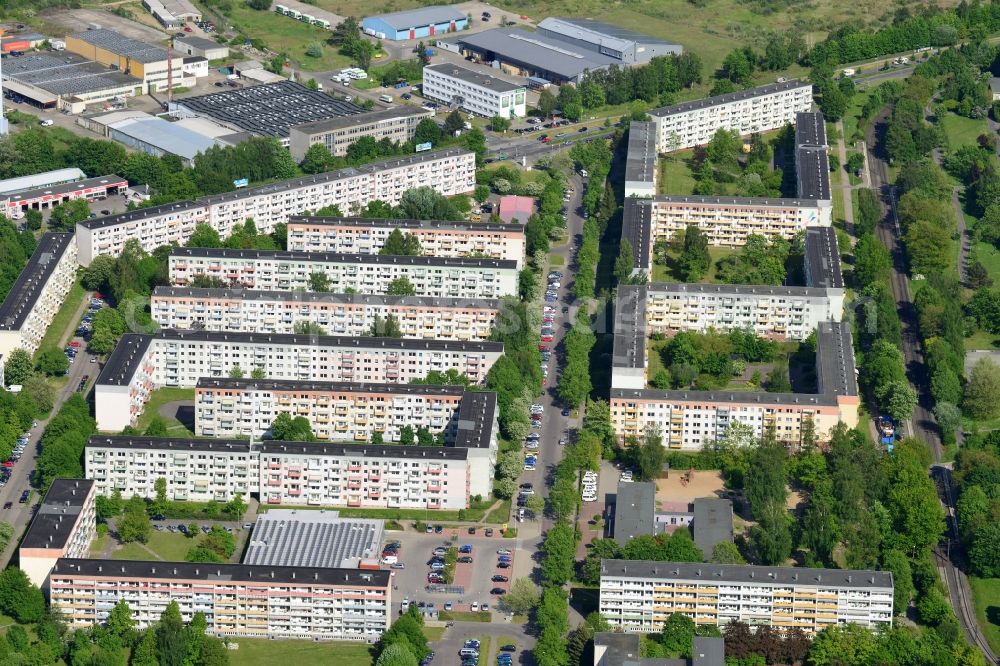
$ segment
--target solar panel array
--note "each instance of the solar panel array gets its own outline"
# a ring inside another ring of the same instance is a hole
[[[46,53],[36,53],[17,58],[4,59],[4,75],[22,83],[35,86],[55,95],[72,95],[123,87],[141,85],[141,81],[118,71],[110,70],[99,64],[85,59],[75,54],[64,52],[57,55]]]
[[[243,563],[258,565],[332,567],[356,567],[359,559],[378,557],[383,534],[383,522],[379,520],[343,519],[317,512],[276,511],[260,517],[255,525]]]

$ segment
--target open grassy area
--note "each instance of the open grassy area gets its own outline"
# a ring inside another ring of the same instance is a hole
[[[938,119],[947,139],[948,146],[952,151],[967,145],[977,146],[977,138],[982,134],[989,132],[985,119],[971,119],[951,113],[947,113]]]
[[[236,650],[230,652],[232,663],[242,666],[272,666],[277,663],[294,663],[298,666],[317,666],[335,663],[339,666],[371,666],[373,662],[371,651],[373,647],[363,642],[319,642],[300,640],[242,639],[230,639],[240,647]]]
[[[855,140],[860,120],[860,116],[861,110],[869,97],[868,91],[858,90],[852,98],[847,111],[842,120],[844,131],[844,139],[848,144],[852,144]]]
[[[660,194],[691,194],[696,183],[687,162],[694,155],[692,150],[674,152],[660,160],[659,189]]]
[[[1000,651],[1000,579],[996,578],[984,579],[969,576],[969,582],[973,593],[975,610],[979,622],[985,636],[990,645],[995,652]]]
[[[194,389],[171,388],[165,387],[153,391],[142,413],[139,417],[137,427],[140,432],[144,432],[154,415],[158,414],[160,407],[167,403],[177,401],[194,401]],[[194,435],[175,419],[167,419],[167,425],[168,433],[179,435]]]
[[[198,537],[188,538],[184,534],[165,531],[154,531],[150,535],[147,544],[129,543],[114,551],[111,559],[122,560],[145,560],[184,561],[187,552],[196,542]],[[151,552],[160,557],[154,556]]]
[[[685,282],[679,270],[679,252],[669,251],[666,264],[653,263],[652,282]],[[704,283],[717,283],[721,282],[717,274],[717,262],[737,251],[729,248],[709,246],[708,250],[711,258],[711,265],[708,272],[699,282]]]
[[[73,318],[86,294],[84,288],[78,283],[74,283],[48,328],[39,346],[39,351],[54,346],[61,348],[61,341],[64,334],[68,332],[71,337],[77,323]]]
[[[511,508],[511,500],[508,499],[501,502],[496,508],[491,511],[484,517],[483,521],[492,524],[502,524],[509,521]]]

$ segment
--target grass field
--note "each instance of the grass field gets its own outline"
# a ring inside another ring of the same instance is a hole
[[[678,260],[679,254],[672,251],[668,254],[667,265],[653,263],[652,282],[685,282],[679,271]],[[733,249],[718,247],[709,247],[708,250],[711,257],[711,265],[708,272],[699,282],[704,283],[720,283],[717,273],[717,262],[735,252]]]
[[[949,149],[953,151],[963,146],[969,145],[973,146],[977,145],[977,139],[980,134],[989,133],[986,121],[982,119],[970,119],[951,113],[947,113],[938,120],[947,138]]]
[[[983,579],[969,576],[969,581],[973,594],[976,614],[986,638],[992,648],[996,652],[1000,652],[1000,578]]]
[[[686,162],[694,155],[692,150],[679,151],[661,159],[660,163],[659,190],[660,194],[692,194],[696,182]]]
[[[869,96],[867,92],[858,90],[853,97],[847,111],[843,117],[842,122],[844,129],[844,140],[850,144],[855,141],[855,135],[858,130],[861,109],[867,101]]]
[[[502,524],[509,521],[511,508],[511,500],[508,499],[503,501],[494,509],[484,517],[483,521],[492,524]]]
[[[138,420],[137,428],[141,432],[145,431],[153,417],[164,404],[175,401],[194,401],[194,389],[160,388],[151,393],[150,398]],[[167,419],[167,430],[170,435],[194,435],[178,421],[174,419]]]
[[[298,666],[317,666],[335,663],[339,666],[371,666],[373,662],[370,645],[363,642],[318,642],[299,640],[236,639],[232,641],[239,645],[238,650],[230,652],[231,663],[243,666],[272,666],[277,663],[293,662]]]
[[[184,561],[187,552],[196,542],[198,538],[189,538],[182,534],[165,531],[154,531],[150,535],[147,544],[129,543],[116,550],[112,555],[112,559],[121,560],[143,560]],[[152,551],[160,557],[156,557],[148,551]]]
[[[82,286],[78,283],[74,283],[48,328],[39,346],[39,351],[50,346],[61,348],[60,342],[63,334],[69,331],[71,336],[77,322],[73,320],[75,314],[86,294]]]

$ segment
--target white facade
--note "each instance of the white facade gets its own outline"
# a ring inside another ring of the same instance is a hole
[[[261,291],[191,288],[156,287],[150,299],[151,316],[160,327],[186,330],[194,328],[207,331],[292,334],[301,323],[315,324],[328,334],[342,336],[364,336],[370,334],[377,322],[392,317],[398,324],[402,338],[450,340],[487,340],[491,334],[502,303],[492,299],[450,299],[352,294],[334,294],[291,291]]]
[[[205,613],[208,633],[216,636],[332,640],[376,641],[392,622],[390,578],[388,571],[175,562],[148,562],[80,559],[60,559],[49,578],[51,603],[71,629],[84,629],[106,621],[112,608],[123,599],[128,605],[139,630],[155,625],[171,601],[177,602],[184,623],[190,622],[196,611]]]
[[[43,235],[30,259],[0,306],[0,356],[7,358],[14,349],[23,348],[30,354],[34,354],[75,280],[78,267],[76,241],[69,233]]]
[[[475,185],[475,154],[466,150],[451,149],[384,161],[356,168],[303,177],[268,185],[200,198],[196,201],[165,205],[85,221],[77,225],[76,233],[80,251],[80,263],[86,267],[98,255],[120,256],[126,240],[136,239],[148,253],[163,245],[187,243],[198,223],[207,223],[223,237],[229,236],[236,225],[242,225],[247,218],[253,218],[259,232],[270,233],[278,223],[286,223],[291,216],[337,204],[343,212],[360,209],[375,199],[396,205],[405,191],[427,185],[442,195],[449,196],[471,192]]]
[[[464,111],[486,117],[498,116],[509,119],[526,116],[526,87],[522,86],[454,64],[446,63],[425,66],[423,72],[422,94],[426,97],[449,105],[456,103]]]
[[[829,626],[852,623],[872,628],[893,626],[893,575],[886,571],[870,571],[612,560],[603,560],[600,586],[599,613],[617,632],[660,633],[670,614],[679,613],[692,619],[696,624],[722,626],[736,620],[753,626],[766,625],[782,628],[797,627],[810,634]]]
[[[70,479],[60,478],[53,481],[20,544],[18,550],[18,566],[23,570],[34,585],[44,589],[48,575],[60,557],[85,558],[96,534],[95,483],[88,479]]]
[[[742,135],[773,130],[795,121],[796,113],[810,110],[812,103],[812,84],[794,80],[759,87],[737,92],[652,110],[649,114],[657,125],[659,152],[664,153],[706,144],[710,141],[718,129],[734,129]]]
[[[251,289],[272,290],[310,289],[311,276],[316,273],[325,274],[329,282],[329,290],[334,293],[386,294],[393,280],[408,279],[419,296],[439,298],[497,298],[518,293],[518,264],[512,261],[484,259],[441,259],[434,257],[417,257],[271,251],[178,248],[169,256],[169,279],[172,284],[182,286],[201,276],[216,277],[230,284]]]
[[[293,217],[287,224],[287,247],[288,251],[328,252],[354,254],[377,254],[394,228],[419,239],[421,255],[445,258],[480,257],[521,262],[525,254],[525,228],[523,224],[508,224],[343,218]]]

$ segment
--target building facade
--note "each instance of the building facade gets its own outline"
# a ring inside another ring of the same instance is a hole
[[[287,247],[289,251],[346,253],[351,254],[378,254],[392,230],[396,229],[416,237],[420,244],[420,255],[447,258],[478,257],[521,262],[525,255],[525,224],[504,224],[442,221],[292,216],[287,225]]]
[[[46,187],[34,188],[26,190],[0,194],[0,211],[11,219],[18,219],[26,210],[47,210],[74,199],[84,198],[93,199],[104,199],[111,195],[124,193],[128,186],[127,180],[114,175],[102,176]]]
[[[253,291],[249,290],[175,287],[155,287],[150,301],[151,317],[161,328],[192,329],[227,332],[268,333],[292,334],[299,325],[314,324],[327,333],[340,336],[366,336],[391,317],[395,320],[402,338],[450,340],[487,340],[490,336],[501,308],[501,301],[494,299],[461,299],[290,291]]]
[[[413,139],[418,124],[425,118],[433,119],[435,112],[412,106],[397,106],[392,108],[334,118],[291,126],[289,130],[289,149],[297,162],[301,162],[309,148],[316,143],[322,145],[335,156],[343,156],[347,154],[348,147],[362,137],[371,137],[378,141],[386,138],[394,143],[403,144]]]
[[[155,625],[170,602],[177,602],[184,622],[190,622],[195,613],[203,612],[207,620],[207,633],[223,637],[293,638],[319,640],[350,640],[375,642],[392,621],[389,571],[172,562],[148,562],[65,558],[58,560],[49,577],[51,606],[59,611],[70,629],[84,629],[106,621],[112,608],[120,601],[128,603],[139,630]]]
[[[812,103],[812,84],[796,80],[791,80],[651,110],[649,114],[657,126],[659,152],[664,153],[705,144],[709,142],[718,129],[734,129],[742,135],[773,130],[794,122],[797,113],[810,110]]]
[[[467,112],[486,117],[498,116],[509,119],[526,116],[526,86],[508,81],[455,64],[443,63],[424,66],[422,94],[426,97],[447,104],[457,106]]]
[[[395,206],[404,192],[417,187],[428,186],[446,197],[471,192],[475,186],[475,154],[466,150],[450,149],[387,160],[355,168],[301,177],[272,184],[204,197],[197,200],[141,209],[120,214],[90,219],[78,224],[76,230],[80,263],[86,267],[97,255],[119,256],[127,240],[136,239],[148,253],[162,245],[185,244],[199,223],[206,223],[226,238],[248,218],[253,218],[259,232],[270,233],[278,223],[286,223],[291,216],[337,204],[343,212],[358,210],[376,199]]]
[[[142,83],[143,93],[166,90],[171,77],[175,87],[193,84],[195,79],[186,77],[183,68],[183,55],[178,52],[168,59],[167,50],[161,47],[134,40],[114,31],[106,29],[98,29],[79,32],[66,37],[66,50],[108,67],[139,79]]]
[[[397,41],[427,38],[452,32],[464,30],[468,27],[468,16],[454,7],[445,5],[434,5],[396,12],[366,17],[362,19],[361,26],[364,33],[378,38]]]
[[[34,585],[44,589],[50,572],[60,558],[85,558],[96,535],[95,482],[89,479],[70,479],[60,478],[53,481],[32,520],[18,548],[18,564]]]
[[[95,410],[98,430],[120,432],[126,425],[134,425],[152,391],[163,386],[194,388],[201,377],[224,378],[237,367],[247,374],[257,370],[269,379],[408,384],[411,380],[425,378],[430,371],[458,370],[474,383],[481,383],[492,366],[503,353],[503,344],[494,342],[455,342],[383,338],[234,333],[163,330],[153,335],[125,334],[103,368],[94,390]]]
[[[875,571],[613,560],[602,560],[599,611],[615,631],[647,634],[660,632],[670,614],[679,613],[692,619],[695,624],[721,626],[736,620],[753,626],[770,626],[783,629],[797,627],[810,635],[826,627],[852,623],[871,628],[891,627],[893,614],[893,581],[891,571]]]
[[[72,233],[47,233],[42,236],[36,248],[0,306],[0,356],[9,357],[11,351],[20,347],[32,355],[37,350],[47,330],[75,281],[78,266],[76,241]]]
[[[182,286],[201,276],[218,278],[231,285],[250,289],[273,290],[312,289],[315,274],[326,275],[329,291],[336,293],[354,292],[386,295],[395,280],[407,279],[418,295],[435,298],[497,298],[518,293],[518,263],[506,260],[351,254],[194,248],[177,248],[171,252],[169,259],[169,278],[172,284]]]

